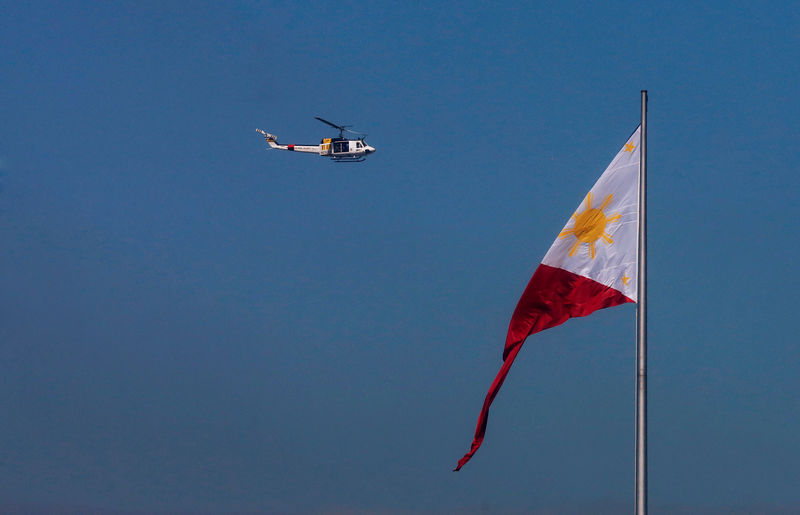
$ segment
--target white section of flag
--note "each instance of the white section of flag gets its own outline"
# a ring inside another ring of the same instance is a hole
[[[591,197],[586,195],[541,262],[546,265],[560,268],[595,281],[619,291],[632,300],[637,301],[638,204],[640,149],[640,126],[628,139],[590,191]],[[603,225],[589,220],[588,215],[579,216],[588,209],[596,210],[601,207],[606,221],[603,232],[592,242],[581,240],[575,233],[580,233],[586,240],[594,238],[594,234],[586,229]],[[592,245],[596,253],[592,258]],[[573,255],[568,255],[572,249]]]

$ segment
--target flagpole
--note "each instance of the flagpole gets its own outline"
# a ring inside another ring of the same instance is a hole
[[[641,97],[640,168],[639,191],[638,247],[637,294],[637,349],[636,353],[637,371],[636,410],[636,515],[647,515],[647,406],[646,383],[647,366],[646,357],[647,329],[646,317],[646,175],[647,155],[646,151],[647,139],[647,90],[641,90]]]

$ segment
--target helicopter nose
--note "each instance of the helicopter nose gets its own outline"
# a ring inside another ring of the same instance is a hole
[[[371,146],[367,146],[365,150],[366,150],[367,153],[373,153],[377,150],[375,148]]]

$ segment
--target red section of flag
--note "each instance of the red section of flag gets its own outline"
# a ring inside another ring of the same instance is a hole
[[[633,301],[618,291],[585,277],[551,266],[540,264],[527,286],[515,309],[510,322],[503,357],[504,361],[486,396],[478,421],[470,451],[459,461],[455,471],[459,470],[475,453],[484,439],[490,407],[505,379],[525,339],[532,334],[561,324],[570,318],[585,316],[597,310]]]

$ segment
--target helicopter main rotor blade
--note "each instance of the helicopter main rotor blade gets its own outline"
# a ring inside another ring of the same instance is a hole
[[[355,131],[345,128],[346,129],[342,129],[347,132],[365,137],[368,135],[365,133]]]
[[[340,137],[342,136],[342,132],[346,132],[361,136],[363,140],[368,134],[359,132],[349,129],[350,125],[337,125],[331,122],[320,117],[315,116],[315,120],[316,119],[340,131]]]
[[[340,126],[319,117],[314,118],[328,125],[341,131],[342,130],[347,130],[345,126]]]

